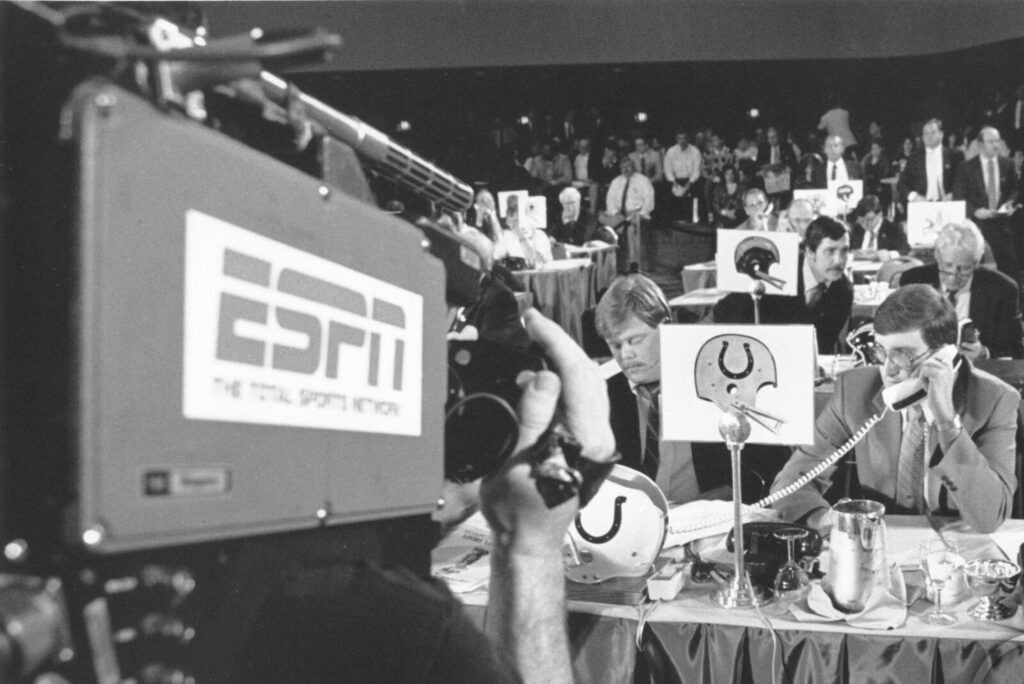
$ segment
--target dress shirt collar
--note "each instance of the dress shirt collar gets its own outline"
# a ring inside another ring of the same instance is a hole
[[[805,294],[818,285],[818,281],[815,277],[809,264],[805,259],[803,265],[804,289]]]

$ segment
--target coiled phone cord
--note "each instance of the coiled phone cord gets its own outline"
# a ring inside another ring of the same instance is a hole
[[[862,440],[874,425],[890,410],[887,406],[883,411],[872,416],[843,444],[827,458],[818,464],[794,482],[752,504],[743,506],[744,513],[765,508],[794,493],[807,484],[827,469],[832,466]],[[672,533],[679,534],[688,533],[724,524],[733,521],[733,515],[728,515],[713,519],[698,521],[690,525],[672,529]]]

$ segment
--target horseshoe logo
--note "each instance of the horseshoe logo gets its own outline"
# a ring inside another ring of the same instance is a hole
[[[743,346],[747,360],[747,365],[741,372],[733,372],[728,369],[725,364],[725,356],[729,345],[729,341],[723,340],[721,350],[719,354],[718,361],[719,368],[722,374],[727,378],[735,380],[746,378],[750,375],[754,367],[754,360],[750,345],[744,341]]]
[[[605,543],[613,539],[619,530],[622,522],[622,505],[627,501],[627,497],[619,495],[614,499],[614,510],[613,521],[607,532],[601,535],[591,535],[584,529],[581,519],[581,513],[578,513],[575,520],[575,525],[576,529],[582,538],[588,542],[594,544],[600,544]]]

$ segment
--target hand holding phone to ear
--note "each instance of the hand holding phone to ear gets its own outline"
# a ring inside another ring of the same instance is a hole
[[[988,350],[981,342],[978,330],[970,319],[964,319],[960,321],[960,326],[958,334],[958,351],[964,356],[973,362],[979,358],[988,358],[989,355]]]
[[[956,414],[952,397],[952,391],[956,376],[956,371],[954,367],[954,360],[957,353],[957,347],[953,345],[945,345],[920,365],[918,375],[927,390],[926,402],[936,422],[940,425],[955,420]]]

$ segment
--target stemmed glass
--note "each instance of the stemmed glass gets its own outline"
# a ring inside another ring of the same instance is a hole
[[[774,532],[775,537],[787,543],[787,562],[779,569],[774,580],[774,592],[776,599],[794,597],[799,597],[809,585],[809,578],[806,571],[794,559],[794,544],[796,540],[801,539],[807,536],[808,530],[796,528],[786,528]]]
[[[942,590],[960,560],[956,544],[939,539],[932,539],[920,544],[920,565],[926,580],[934,592],[936,608],[932,613],[922,616],[924,622],[934,625],[949,625],[957,622],[957,618],[951,614],[942,612]]]

